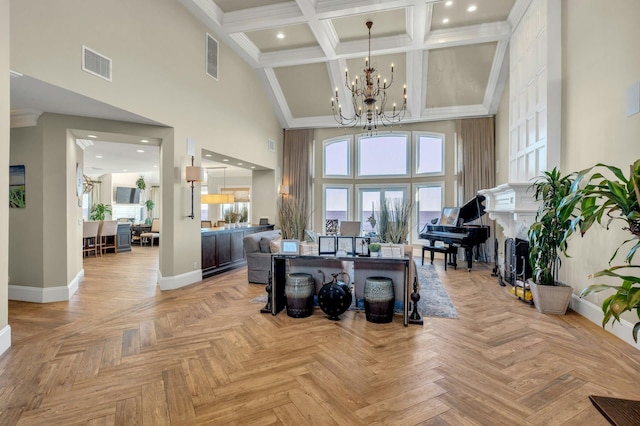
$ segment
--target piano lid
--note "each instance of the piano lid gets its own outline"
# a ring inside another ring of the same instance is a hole
[[[460,208],[460,213],[457,219],[463,223],[467,223],[477,219],[485,214],[485,207],[482,203],[485,201],[486,197],[482,195],[476,195],[475,197],[466,203]]]

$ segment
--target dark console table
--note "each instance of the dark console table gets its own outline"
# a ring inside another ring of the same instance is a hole
[[[202,275],[204,278],[246,265],[246,259],[243,244],[243,236],[253,233],[265,231],[274,229],[274,225],[256,225],[258,226],[238,227],[229,229],[223,228],[203,228],[201,231],[201,245],[202,255],[201,259]]]
[[[328,255],[318,256],[274,254],[272,258],[271,308],[271,313],[275,315],[286,307],[285,288],[286,277],[288,269],[298,264],[303,265],[315,276],[317,270],[341,262],[352,262],[356,282],[362,278],[358,272],[360,270],[373,271],[370,273],[383,274],[387,271],[396,273],[400,272],[402,276],[402,297],[395,300],[403,300],[403,323],[406,327],[409,323],[408,305],[409,299],[409,268],[411,261],[410,257],[394,258],[347,256],[336,256]],[[358,296],[358,286],[354,297]]]

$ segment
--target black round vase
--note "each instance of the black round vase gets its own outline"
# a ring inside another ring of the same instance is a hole
[[[351,304],[352,300],[352,294],[349,286],[342,282],[338,281],[324,284],[318,292],[318,303],[323,312],[325,312],[330,320],[340,320],[339,316],[347,310]]]

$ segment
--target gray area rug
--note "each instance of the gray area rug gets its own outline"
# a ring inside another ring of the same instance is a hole
[[[429,264],[423,266],[416,264],[417,275],[420,286],[420,293],[421,297],[418,303],[418,311],[421,316],[448,318],[458,318],[458,314],[433,265]],[[352,308],[355,310],[364,310],[364,303],[363,299],[358,299]],[[266,304],[266,293],[251,300],[254,303]],[[401,302],[397,302],[395,308],[396,312],[403,312],[403,307]],[[409,311],[410,313],[412,308],[410,305]]]

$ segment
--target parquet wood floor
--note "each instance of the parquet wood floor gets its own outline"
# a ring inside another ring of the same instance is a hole
[[[305,320],[259,313],[260,306],[249,301],[264,291],[264,286],[248,284],[244,268],[177,290],[162,292],[155,286],[158,248],[134,247],[133,252],[85,259],[85,277],[72,301],[42,305],[10,301],[9,317],[14,345],[0,360],[0,425],[201,425],[208,424],[269,425],[604,425],[608,424],[587,399],[591,393],[637,400],[640,377],[640,353],[573,312],[560,316],[542,315],[512,296],[490,276],[490,265],[476,264],[470,274],[465,269],[444,271],[440,262],[435,266],[458,311],[459,319],[425,318],[424,326],[403,327],[400,315],[390,324],[367,323],[363,313],[347,312],[339,322],[328,321],[320,310]]]

